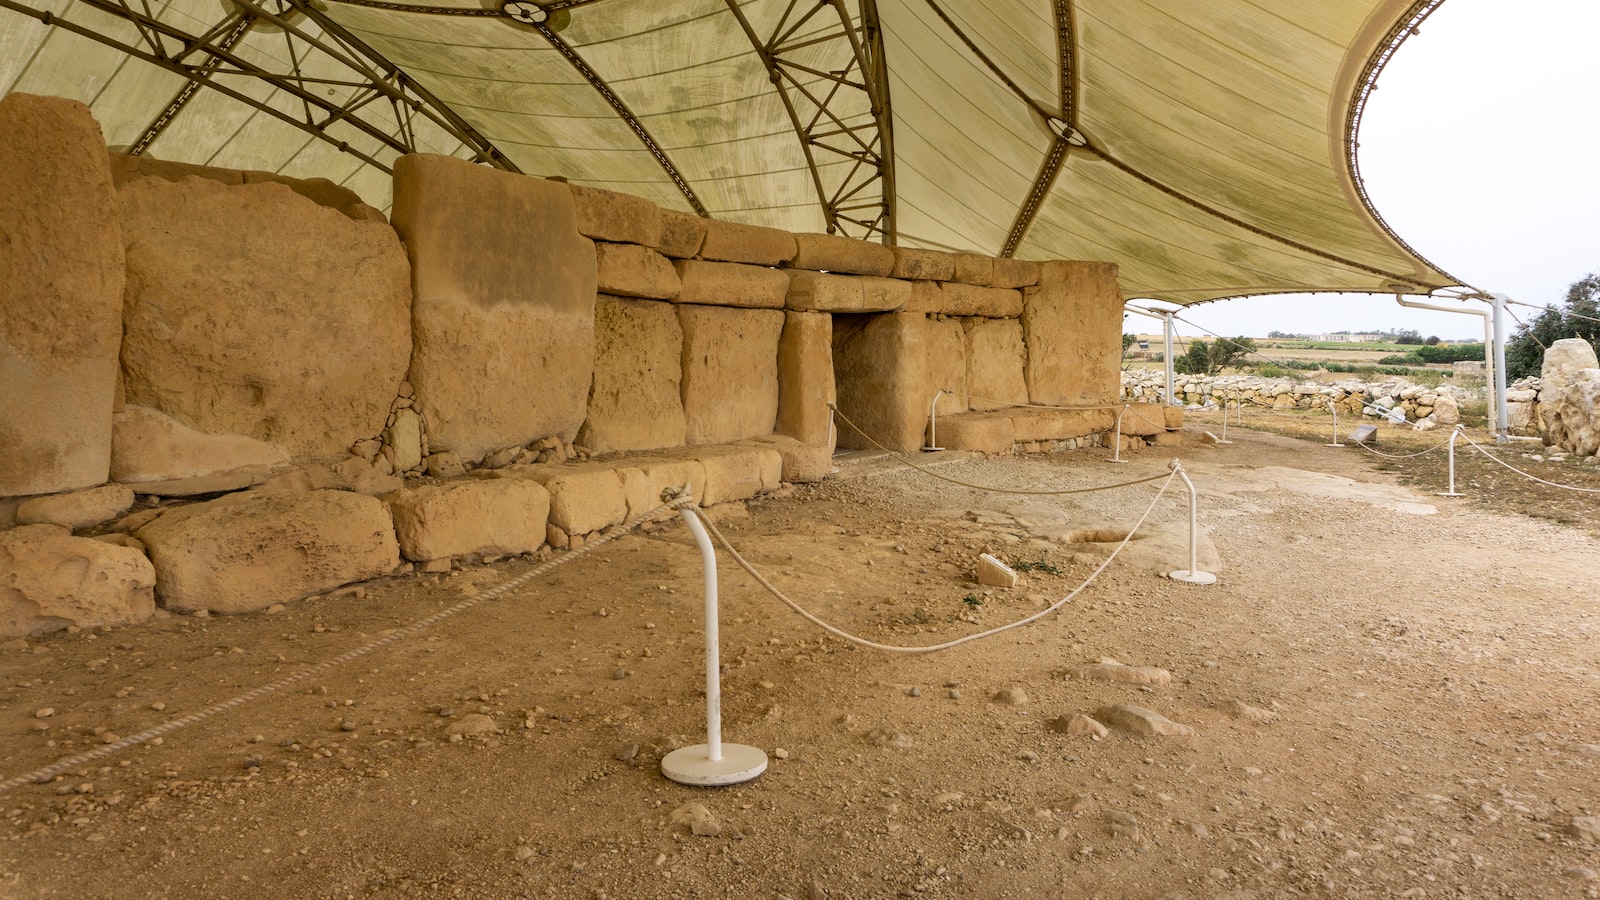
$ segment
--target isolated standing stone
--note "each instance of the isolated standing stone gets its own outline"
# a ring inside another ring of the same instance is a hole
[[[410,255],[415,293],[413,316],[415,343],[409,380],[416,390],[418,411],[426,418],[431,450],[450,450],[474,463],[493,451],[550,436],[571,440],[584,421],[594,363],[594,314],[597,286],[594,243],[579,234],[573,190],[561,183],[495,170],[439,155],[412,154],[396,160],[393,219]]]
[[[307,493],[248,493],[172,509],[135,533],[145,543],[158,576],[158,596],[163,606],[174,611],[248,612],[389,573],[399,562],[399,550],[388,508],[374,497],[342,491],[320,490]]]
[[[0,497],[52,493],[89,487],[107,481],[111,451],[111,416],[116,391],[125,269],[119,214],[102,133],[86,106],[75,101],[14,93],[0,99],[0,315],[0,461]]]
[[[11,638],[42,634],[72,626],[130,625],[144,620],[153,613],[156,574],[149,560],[137,550],[87,538],[74,537],[63,527],[39,523],[0,532],[0,637]]]

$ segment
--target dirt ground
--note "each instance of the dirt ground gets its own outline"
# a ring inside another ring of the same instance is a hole
[[[1144,450],[1117,466],[1096,449],[1034,458],[938,460],[936,472],[970,482],[1038,489],[1102,485],[1160,474],[1178,456],[1200,490],[1200,517],[1220,558],[1215,586],[1178,584],[1157,572],[1188,567],[1167,541],[1139,540],[1068,605],[1030,627],[933,655],[887,655],[828,637],[771,599],[723,557],[723,739],[765,749],[771,768],[743,786],[681,787],[659,774],[662,755],[703,738],[700,562],[681,523],[622,538],[425,632],[310,681],[55,778],[0,794],[0,897],[793,897],[1597,897],[1600,782],[1600,543],[1582,529],[1409,488],[1362,450],[1233,427],[1231,445]],[[1150,504],[1160,482],[1101,493],[1035,498],[980,492],[870,459],[848,459],[836,480],[716,513],[733,543],[795,599],[844,628],[885,643],[929,644],[1029,615],[1080,585],[1111,546]],[[265,615],[160,618],[136,628],[58,635],[0,645],[0,781],[218,702],[341,653],[529,570],[529,559],[386,580]],[[1132,703],[1194,730],[1159,738],[1115,728],[1102,741],[1063,730],[1070,719]],[[1018,589],[978,588],[970,579],[983,549],[1030,568]],[[1106,657],[1171,673],[1142,684],[1088,679],[1075,670]],[[1150,532],[1185,533],[1187,505],[1176,488],[1153,507]],[[1566,495],[1548,502],[1594,508],[1595,495]]]

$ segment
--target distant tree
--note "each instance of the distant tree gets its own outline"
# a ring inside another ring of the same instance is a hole
[[[1209,365],[1209,346],[1204,340],[1195,340],[1190,342],[1187,350],[1183,355],[1175,357],[1173,361],[1174,371],[1181,374],[1207,374]]]
[[[1279,331],[1269,331],[1268,336],[1269,339],[1300,339],[1304,337],[1302,334]]]
[[[1600,291],[1600,274],[1592,273],[1569,286],[1562,307],[1550,306],[1520,327],[1506,345],[1506,376],[1511,379],[1538,375],[1542,368],[1544,349],[1556,340],[1575,337],[1584,339],[1600,351],[1600,292]]]
[[[1419,345],[1424,343],[1423,339],[1418,331],[1410,329],[1403,329],[1395,332],[1394,342],[1398,344],[1407,345]]]
[[[1127,333],[1123,333],[1122,336],[1122,350],[1125,354],[1128,349],[1137,339],[1136,335]]]
[[[1245,356],[1256,351],[1257,347],[1253,339],[1241,336],[1233,338],[1219,338],[1212,344],[1199,339],[1191,342],[1185,354],[1174,359],[1174,371],[1184,374],[1215,375],[1225,367],[1234,366]]]
[[[1437,346],[1442,340],[1436,335],[1431,335],[1425,339],[1423,343],[1428,346]]]

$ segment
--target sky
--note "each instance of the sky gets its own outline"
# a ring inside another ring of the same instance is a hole
[[[1600,68],[1593,63],[1600,40],[1600,2],[1593,0],[1446,0],[1402,47],[1381,73],[1359,132],[1361,173],[1375,207],[1394,232],[1427,260],[1470,285],[1530,304],[1561,303],[1568,285],[1600,269]],[[1462,315],[1400,308],[1391,295],[1325,294],[1247,298],[1202,304],[1182,313],[1182,317],[1217,334],[1263,336],[1270,330],[1308,334],[1348,330],[1410,329],[1444,338],[1482,338],[1482,319]],[[1146,334],[1160,328],[1156,320],[1130,315],[1126,328]],[[1480,304],[1436,299],[1438,305],[1482,308]],[[1205,337],[1200,329],[1179,323],[1178,333]],[[1534,310],[1511,308],[1524,319]]]

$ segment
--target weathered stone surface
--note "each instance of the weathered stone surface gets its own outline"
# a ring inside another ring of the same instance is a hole
[[[420,561],[467,555],[510,555],[530,553],[538,549],[545,540],[550,501],[546,488],[532,480],[503,478],[463,480],[439,485],[426,485],[391,493],[382,498],[391,511],[401,552],[409,560]]]
[[[1546,379],[1538,407],[1545,424],[1544,440],[1549,444],[1566,450],[1579,456],[1593,456],[1600,452],[1600,368],[1588,368],[1565,374],[1554,389]]]
[[[836,400],[832,348],[832,316],[820,313],[789,311],[786,315],[778,349],[778,370],[779,396],[775,431],[811,445],[826,445],[829,456],[832,451],[829,404]]]
[[[1017,319],[975,319],[963,320],[966,353],[969,408],[979,411],[1026,404],[1029,400],[1024,374],[1025,356],[1022,327]]]
[[[702,506],[747,499],[779,488],[782,478],[782,455],[775,449],[742,443],[738,445],[696,448],[693,455],[700,460],[706,474],[706,483],[702,494],[698,495]]]
[[[738,262],[766,266],[782,265],[793,259],[796,251],[796,242],[792,233],[778,229],[734,223],[720,220],[707,220],[706,232],[699,251],[700,257],[707,260]]]
[[[675,298],[677,302],[716,306],[775,309],[783,307],[789,283],[786,273],[770,267],[735,263],[680,259],[673,262],[683,287]]]
[[[85,105],[73,101],[15,93],[0,98],[0,237],[0,411],[0,496],[32,495],[85,488],[106,481],[111,453],[111,416],[116,390],[125,270],[119,216],[102,133]]]
[[[112,417],[114,425],[110,476],[113,481],[128,484],[169,481],[221,475],[241,469],[256,471],[280,468],[288,464],[290,456],[283,448],[238,434],[212,435],[193,429],[155,409],[130,404]]]
[[[794,268],[828,272],[878,276],[890,275],[895,263],[895,252],[882,244],[833,235],[810,233],[795,233],[796,251],[789,265]]]
[[[826,274],[803,270],[794,270],[788,273],[790,280],[784,305],[793,310],[831,312],[874,312],[895,310],[904,306],[911,296],[911,283],[896,279],[867,276]]]
[[[662,210],[650,201],[639,196],[575,184],[568,184],[574,203],[576,230],[584,236],[599,241],[630,243],[652,248],[660,247],[662,233]]]
[[[955,258],[953,254],[941,251],[896,247],[892,249],[895,257],[895,263],[889,274],[897,278],[912,280],[924,280],[947,281],[953,278],[955,269]]]
[[[705,495],[707,475],[705,467],[700,460],[689,455],[693,451],[688,449],[665,455],[626,460],[632,465],[618,470],[624,484],[628,518],[634,518],[662,505],[661,492],[668,488],[678,488],[688,485],[694,497],[698,499]]]
[[[939,417],[968,412],[968,380],[967,345],[960,320],[924,318],[918,327],[925,332],[923,358],[920,362],[924,380],[922,391],[917,392],[931,403],[939,390],[947,391],[937,399],[936,412]]]
[[[175,182],[148,177],[129,182],[119,191],[127,246],[128,281],[122,361],[127,403],[157,409],[190,427],[215,435],[234,434],[273,444],[296,458],[340,457],[353,441],[379,433],[411,355],[411,299],[405,253],[393,230],[379,223],[355,221],[310,201],[280,183],[230,186],[197,177]]]
[[[127,625],[143,621],[153,613],[156,573],[149,560],[135,549],[86,538],[73,537],[65,527],[37,523],[0,532],[0,637],[11,638],[42,634],[72,626],[88,627]]]
[[[1193,728],[1172,721],[1149,709],[1130,704],[1117,704],[1099,708],[1094,715],[1094,719],[1141,736],[1190,736],[1196,733]]]
[[[111,152],[110,159],[113,182],[119,188],[135,179],[151,177],[178,183],[188,177],[198,177],[228,185],[271,183],[282,184],[318,205],[330,208],[353,220],[388,223],[381,211],[363,202],[355,191],[324,178],[300,179],[264,171],[246,171],[160,160],[145,154],[134,156]]]
[[[416,296],[413,316],[416,346],[409,375],[433,450],[450,450],[474,463],[492,451],[550,436],[571,440],[584,421],[594,359],[593,321],[597,286],[593,243],[578,234],[573,190],[559,183],[503,172],[440,156],[414,154],[396,161],[394,221],[411,255]]]
[[[548,522],[570,535],[581,535],[623,522],[628,517],[628,506],[618,463],[590,462],[577,464],[555,465],[512,466],[498,471],[507,478],[529,480],[542,485],[549,492]]]
[[[1445,394],[1441,394],[1436,398],[1433,414],[1440,425],[1447,426],[1452,426],[1461,423],[1459,405],[1454,398]]]
[[[691,258],[699,253],[706,233],[708,220],[693,214],[663,209],[661,213],[662,225],[661,239],[657,248],[664,255],[675,258]]]
[[[1116,411],[1108,409],[1082,410],[1016,409],[1007,412],[1013,423],[1015,441],[1059,440],[1112,431],[1115,423]]]
[[[979,555],[976,567],[976,579],[980,585],[1007,588],[1014,588],[1018,582],[1018,574],[1002,561],[990,554],[985,553]]]
[[[348,492],[323,490],[306,493],[246,493],[173,509],[138,530],[134,535],[146,545],[157,574],[157,596],[164,607],[176,611],[248,612],[386,574],[399,564],[399,550],[388,508],[377,498]]]
[[[684,337],[682,360],[682,390],[687,444],[725,443],[772,433],[776,419],[778,399],[777,348],[785,314],[775,310],[748,310],[680,304],[677,308]]]
[[[1600,816],[1573,816],[1566,829],[1568,835],[1578,838],[1582,843],[1591,845],[1600,844]]]
[[[667,303],[600,296],[596,308],[595,337],[595,372],[588,405],[588,416],[578,435],[578,443],[595,451],[641,450],[680,446],[685,442],[686,422],[681,394],[683,333],[674,307]]]
[[[1123,403],[1124,409],[1111,411],[1114,417],[1119,410],[1121,414],[1121,432],[1125,435],[1148,437],[1166,433],[1167,426],[1166,410],[1157,404],[1141,403]]]
[[[392,449],[394,470],[402,473],[410,471],[420,466],[423,459],[422,445],[421,420],[415,411],[409,408],[403,408],[395,411],[394,420],[385,431],[385,443]]]
[[[1586,408],[1582,389],[1569,393],[1570,386],[1585,379],[1584,371],[1600,367],[1594,348],[1583,338],[1570,338],[1554,341],[1544,354],[1541,372],[1541,387],[1537,409],[1541,435],[1547,445],[1560,447],[1585,455],[1591,453],[1575,449],[1584,442],[1576,434],[1584,430],[1590,419],[1600,419],[1600,409]]]
[[[1031,401],[1036,404],[1067,405],[1110,403],[1118,397],[1122,300],[1114,263],[1054,261],[1041,264],[1039,285],[1024,290],[1023,330],[1027,354],[1025,373]]]
[[[953,281],[978,286],[988,286],[992,284],[994,259],[988,256],[958,252],[954,257]]]
[[[833,467],[831,446],[804,443],[786,435],[775,434],[751,439],[739,443],[777,451],[781,459],[781,480],[785,482],[804,483],[820,481],[828,477]]]
[[[1173,680],[1169,671],[1160,668],[1143,666],[1130,666],[1110,658],[1102,658],[1098,663],[1073,668],[1071,672],[1074,678],[1089,681],[1098,681],[1142,685],[1168,685]]]
[[[1038,262],[1011,258],[997,257],[992,260],[992,273],[991,286],[998,288],[1021,288],[1037,284],[1040,276],[1040,267]]]
[[[155,481],[141,482],[136,485],[137,493],[160,497],[186,497],[242,490],[266,483],[279,474],[277,468],[257,467],[241,467],[222,473]]]
[[[32,498],[22,502],[15,513],[18,524],[52,524],[75,530],[112,520],[130,508],[135,499],[133,490],[121,485],[109,484],[86,490]]]
[[[947,282],[940,285],[942,304],[941,312],[947,315],[966,316],[980,316],[992,318],[1016,318],[1022,315],[1023,305],[1021,293],[1017,290],[975,286],[953,282]]]
[[[650,248],[633,244],[609,243],[596,243],[598,290],[603,293],[628,297],[670,299],[677,297],[681,289],[681,282],[676,269],[666,257]]]
[[[1076,714],[1069,718],[1064,716],[1052,721],[1050,725],[1051,730],[1075,736],[1086,737],[1096,741],[1102,740],[1109,735],[1109,728],[1092,718],[1082,714]]]
[[[996,413],[992,414],[966,414],[938,420],[936,434],[939,446],[955,450],[963,450],[993,454],[1010,454],[1016,441],[1013,423],[1009,415]]]

